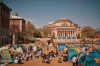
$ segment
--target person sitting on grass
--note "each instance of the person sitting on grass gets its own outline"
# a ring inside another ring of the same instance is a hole
[[[58,60],[58,63],[62,63],[62,61],[60,57]]]
[[[55,57],[55,54],[52,50],[51,52],[51,56],[54,57]]]
[[[45,64],[45,61],[47,58],[45,53],[42,57],[43,58],[41,64]]]

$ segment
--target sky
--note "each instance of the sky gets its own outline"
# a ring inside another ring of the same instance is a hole
[[[58,20],[60,18],[66,18],[72,21],[73,22],[78,24],[78,25],[83,27],[84,26],[90,26],[100,28],[100,0],[3,0],[4,3],[12,9],[11,14],[11,15],[15,12],[17,12],[19,15],[20,16],[27,20],[28,20],[38,28],[40,28],[44,25],[48,24],[48,22],[54,22]]]

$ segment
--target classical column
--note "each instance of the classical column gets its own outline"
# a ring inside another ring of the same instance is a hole
[[[63,37],[65,37],[65,31],[63,31],[63,35],[64,33]]]
[[[74,29],[74,37],[76,37],[76,33]]]
[[[62,32],[62,37],[63,35],[63,30]]]
[[[59,39],[58,38],[58,37],[57,34],[58,36],[58,31],[56,30],[54,30],[55,38]]]
[[[68,32],[68,38],[69,36],[69,30]]]

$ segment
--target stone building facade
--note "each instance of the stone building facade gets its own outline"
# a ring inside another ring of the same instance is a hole
[[[25,35],[22,33],[25,33],[25,21],[26,23],[25,18],[24,20],[21,16],[20,18],[17,13],[14,13],[13,16],[10,17],[10,28],[11,30],[10,34],[13,35],[12,38],[12,43],[14,44],[18,42],[17,39],[18,34],[20,34]]]
[[[9,43],[10,33],[9,34],[10,30],[9,32],[9,27],[10,13],[11,9],[0,0],[0,46],[3,46]]]
[[[80,27],[75,23],[68,19],[64,18],[61,18],[56,21],[54,22],[49,22],[48,25],[52,30],[52,36],[53,34],[55,38],[58,39],[77,39],[77,38],[80,34]]]

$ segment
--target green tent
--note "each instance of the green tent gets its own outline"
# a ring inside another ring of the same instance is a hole
[[[68,58],[71,59],[72,59],[74,55],[78,55],[78,53],[75,49],[71,48],[66,51],[67,53],[68,51]]]
[[[23,53],[23,51],[21,47],[20,47],[16,49],[15,52],[22,53]]]
[[[10,60],[11,59],[11,55],[8,49],[4,49],[1,53],[2,53],[2,58],[5,60]]]
[[[77,63],[82,64],[85,66],[99,66],[99,64],[95,62],[95,61],[91,55],[83,55],[79,60],[79,62]]]
[[[17,45],[15,44],[10,45],[14,48],[15,51],[17,49]]]

